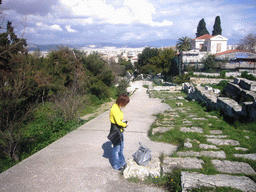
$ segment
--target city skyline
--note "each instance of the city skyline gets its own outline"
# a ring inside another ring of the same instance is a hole
[[[176,40],[181,37],[186,36],[194,38],[199,21],[204,18],[208,30],[210,34],[212,33],[215,17],[220,15],[222,31],[222,35],[230,40],[229,44],[237,43],[245,36],[256,31],[256,2],[252,0],[203,0],[139,0],[71,0],[48,0],[47,2],[35,0],[4,0],[1,6],[4,10],[4,17],[5,21],[12,21],[16,33],[20,36],[24,33],[24,37],[28,43],[41,45],[50,44],[81,44],[114,43],[118,44],[133,43],[139,43],[157,41],[165,39]]]

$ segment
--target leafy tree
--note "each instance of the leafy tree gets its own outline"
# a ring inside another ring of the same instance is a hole
[[[187,51],[191,49],[191,38],[190,38],[186,36],[185,37],[179,38],[176,44],[176,48],[181,52],[182,51]]]
[[[18,54],[18,52],[22,53],[22,54],[26,53],[26,49],[25,48],[27,44],[25,39],[21,38],[18,38],[16,34],[14,32],[14,27],[12,27],[12,23],[8,21],[7,24],[7,31],[3,33],[0,34],[0,69],[8,70],[10,71],[13,66],[11,62],[10,61],[13,57],[13,55]]]
[[[117,88],[117,95],[126,94],[127,94],[127,89],[129,85],[130,84],[126,81],[128,80],[122,79],[119,83],[118,87]]]
[[[82,75],[78,75],[79,70],[80,71],[84,71],[83,68],[81,61],[79,61],[76,57],[74,52],[68,48],[66,47],[59,47],[59,49],[51,51],[48,55],[44,62],[43,70],[45,70],[47,74],[48,76],[49,74],[50,84],[52,85],[51,90],[55,93],[57,93],[61,91],[63,92],[70,88],[82,78]]]
[[[197,25],[197,30],[196,37],[199,37],[206,34],[209,34],[208,29],[207,31],[206,24],[204,18],[200,20],[198,26]]]
[[[163,77],[172,72],[171,71],[173,70],[174,66],[174,58],[176,53],[177,52],[172,49],[171,48],[169,49],[164,49],[159,51],[159,55],[151,59],[151,63],[156,66],[155,74],[160,73],[162,73]]]
[[[240,41],[239,45],[237,49],[247,50],[252,51],[256,51],[256,34],[251,33],[249,34],[242,39]]]
[[[132,71],[133,73],[134,68],[130,60],[130,58],[127,62],[125,59],[120,58],[118,62],[119,64],[119,65],[123,66],[124,69],[123,74],[120,75],[123,76],[127,73],[124,72],[128,71]]]
[[[108,63],[102,59],[100,55],[96,53],[94,53],[82,58],[83,59],[83,66],[85,70],[86,68],[88,72],[89,80],[88,87],[91,93],[99,97],[100,98],[108,98],[110,95],[109,91],[108,93],[108,88],[111,86],[114,79],[115,78]]]
[[[149,65],[153,65],[150,63],[150,59],[158,55],[159,54],[159,50],[156,48],[152,48],[148,47],[144,49],[141,54],[138,55],[138,62],[136,68],[137,66],[138,73],[148,74],[152,73],[152,71],[154,67]]]
[[[24,39],[20,38],[14,33],[14,29],[11,24],[11,22],[7,22],[7,31],[0,34],[0,145],[4,152],[9,158],[9,159],[18,161],[19,159],[18,155],[20,138],[21,129],[21,125],[24,120],[24,118],[28,113],[30,107],[28,91],[30,90],[29,72],[30,66],[26,61],[26,49],[25,51],[26,42]]]
[[[220,16],[218,16],[215,18],[215,22],[213,28],[212,34],[213,36],[217,35],[221,35],[222,33],[221,23]]]
[[[109,63],[109,65],[114,76],[124,76],[125,72],[125,66],[121,65],[120,64],[115,62],[114,60],[110,60]]]
[[[139,61],[137,65],[138,68],[140,73],[147,74],[152,74],[157,75],[155,74],[161,73],[163,77],[165,77],[174,73],[176,73],[177,69],[177,63],[174,58],[176,57],[176,51],[170,48],[171,49],[166,49],[160,50],[153,48],[145,48],[142,53],[139,57]],[[141,65],[138,64],[140,63]]]
[[[208,55],[207,57],[202,60],[202,62],[204,65],[205,72],[206,71],[211,72],[215,70],[217,67],[217,63],[215,58],[217,57],[214,55]]]

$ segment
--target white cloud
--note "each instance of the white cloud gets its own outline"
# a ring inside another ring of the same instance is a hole
[[[173,24],[173,22],[171,21],[164,20],[162,23],[158,22],[153,22],[152,21],[151,26],[164,27],[172,26]]]
[[[76,0],[71,1],[69,0],[59,0],[66,8],[71,10],[73,16],[83,16],[91,18],[89,24],[93,24],[93,23],[97,24],[97,22],[101,24],[103,23],[116,24],[126,24],[139,23],[148,25],[161,27],[162,26],[171,26],[172,22],[166,20],[162,22],[153,22],[153,16],[155,13],[155,8],[153,4],[148,0],[130,0],[116,1],[111,4],[107,4],[105,0],[86,0],[88,1]],[[117,8],[113,7],[118,4]]]
[[[45,5],[33,11],[33,7],[38,0],[5,0],[3,4],[8,2],[9,6],[5,13],[6,15],[5,20],[13,20],[13,25],[17,26],[17,31],[23,31],[23,16],[26,16],[26,27],[25,31],[27,35],[28,41],[41,41],[38,39],[45,39],[41,42],[45,42],[47,35],[52,35],[56,37],[54,41],[57,40],[68,41],[65,39],[75,39],[79,41],[83,40],[85,42],[93,41],[97,42],[104,41],[134,41],[138,40],[145,41],[151,41],[157,39],[177,39],[183,36],[195,37],[196,29],[200,20],[204,18],[209,32],[212,33],[215,16],[219,15],[221,19],[222,35],[230,39],[238,39],[251,32],[255,32],[255,27],[256,5],[250,0],[240,1],[236,2],[228,0],[165,0],[72,0],[53,0],[45,1]],[[22,2],[24,6],[20,7],[14,2]],[[64,31],[66,33],[55,33]],[[77,32],[75,36],[71,33]]]
[[[124,34],[122,38],[122,40],[126,41],[133,40],[139,40],[144,39],[142,38],[146,36],[146,34],[137,34],[134,32],[128,32]]]
[[[236,26],[235,24],[233,28],[234,30],[235,31],[242,35],[246,35],[248,33],[248,29],[246,29],[246,27],[241,24],[236,24]]]
[[[35,28],[31,27],[26,27],[25,29],[25,33],[36,33],[37,31]],[[23,29],[22,33],[24,31]]]
[[[37,24],[36,22],[36,26],[37,26],[42,29],[45,30],[59,31],[63,31],[61,27],[57,24],[51,25],[43,24],[42,22],[38,22]]]
[[[42,22],[38,22],[37,24],[36,22],[36,26],[41,27],[43,27],[44,24]]]
[[[49,29],[56,31],[62,31],[62,29],[59,25],[55,24],[50,26],[49,25]]]
[[[66,27],[64,27],[68,30],[66,31],[73,33],[78,31],[75,30],[70,28],[72,27],[70,25],[66,25]]]

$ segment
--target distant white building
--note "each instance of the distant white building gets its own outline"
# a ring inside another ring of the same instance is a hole
[[[191,45],[192,49],[193,49],[206,52],[211,54],[215,54],[221,52],[223,52],[227,50],[227,43],[228,39],[220,35],[213,36],[207,34],[196,38],[192,40]]]
[[[182,52],[182,60],[183,64],[187,65],[190,64],[191,66],[195,65],[200,68],[204,65],[201,64],[202,59],[206,57],[207,55],[214,54],[221,52],[223,52],[227,50],[227,43],[228,39],[220,35],[213,36],[208,34],[201,36],[196,38],[191,41],[191,50]]]
[[[211,35],[207,34],[196,38],[191,41],[191,50],[182,52],[182,59],[183,63],[187,63],[192,64],[198,63],[197,64],[201,62],[203,58],[210,54],[215,54],[226,51],[228,46],[227,47],[227,43],[228,39],[220,35],[213,36]]]
[[[202,59],[208,56],[209,55],[215,55],[217,59],[221,60],[222,59],[228,59],[228,61],[224,67],[224,68],[232,70],[255,70],[256,53],[252,52],[250,53],[246,51],[240,50],[235,50],[236,46],[228,46],[227,43],[228,39],[227,38],[220,35],[213,36],[208,34],[204,35],[196,38],[191,41],[191,50],[182,52],[182,61],[184,65],[183,67],[185,68],[189,66],[193,66],[195,67],[202,68],[203,64],[201,63]]]

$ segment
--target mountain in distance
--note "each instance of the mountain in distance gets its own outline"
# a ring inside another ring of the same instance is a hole
[[[64,47],[75,48],[79,49],[81,47],[77,45],[61,44],[54,44],[42,45],[32,44],[28,44],[27,46],[27,50],[30,51],[35,51],[39,49],[41,51],[46,51],[55,50],[59,48],[60,47]]]
[[[94,45],[94,48],[113,47],[120,48],[125,48],[123,47],[130,48],[150,47],[162,48],[160,47],[172,47],[176,45],[177,40],[173,39],[160,39],[162,40],[158,40],[146,42],[138,42],[118,43],[112,43],[108,42],[102,43],[96,43],[90,42],[92,43],[74,44],[75,45],[67,44],[52,44],[44,45],[28,44],[27,49],[28,47],[28,51],[34,51],[39,49],[41,51],[48,51],[58,49],[58,47],[67,47],[75,49],[80,49],[84,47],[90,47],[90,45]],[[228,41],[228,45],[235,45],[239,43],[238,40],[234,39],[229,39]]]
[[[95,45],[95,48],[112,47],[122,48],[123,47],[131,48],[148,47],[158,47],[156,48],[166,47],[175,46],[176,42],[176,40],[170,39],[163,39],[154,41],[146,42],[141,42],[117,43],[94,43],[86,44],[88,43],[71,45],[67,44],[52,44],[44,45],[28,44],[27,48],[29,52],[30,51],[34,51],[39,49],[41,51],[46,51],[58,49],[58,47],[66,47],[79,49],[83,47],[88,47],[91,45]]]

